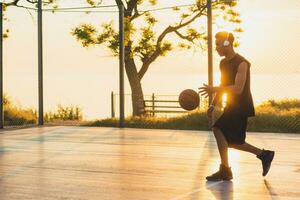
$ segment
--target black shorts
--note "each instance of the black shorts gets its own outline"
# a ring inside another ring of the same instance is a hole
[[[241,144],[245,143],[246,134],[247,124],[248,117],[240,114],[229,112],[224,112],[219,118],[213,125],[212,127],[219,128],[222,132],[227,141],[228,145],[233,144]]]

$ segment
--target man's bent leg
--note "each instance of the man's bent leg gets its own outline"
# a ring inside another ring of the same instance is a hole
[[[213,128],[213,131],[217,142],[219,153],[220,153],[221,161],[222,164],[220,166],[219,171],[205,178],[209,181],[216,181],[231,180],[232,178],[232,172],[230,167],[228,167],[228,144],[222,132],[217,128]]]
[[[240,145],[238,144],[234,144],[229,146],[232,147],[232,148],[244,151],[252,153],[256,155],[260,155],[262,152],[262,150],[252,145],[245,142],[245,143]]]
[[[256,155],[256,157],[260,159],[262,163],[263,170],[262,175],[265,176],[266,176],[270,168],[272,161],[274,157],[275,153],[274,151],[266,150],[262,149],[262,150],[257,148],[257,147],[251,145],[247,143],[245,143],[241,145],[233,144],[235,145],[231,145],[231,147],[236,149],[252,153]]]

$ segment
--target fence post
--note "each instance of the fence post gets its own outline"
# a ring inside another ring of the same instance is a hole
[[[0,99],[0,128],[2,129],[4,125],[4,118],[3,114],[4,104],[3,85],[3,15],[2,11],[3,7],[3,3],[0,3],[0,96],[1,94]]]
[[[155,95],[156,94],[152,93],[152,116],[155,116]]]
[[[115,102],[114,93],[112,90],[111,95],[111,117],[114,118],[115,118]]]

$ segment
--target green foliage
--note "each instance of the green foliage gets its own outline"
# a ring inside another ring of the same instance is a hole
[[[197,0],[195,5],[190,6],[189,10],[176,7],[170,11],[166,10],[165,12],[180,12],[176,23],[176,18],[174,18],[174,23],[168,26],[174,28],[169,31],[158,33],[154,27],[161,21],[155,16],[155,13],[145,12],[140,11],[137,14],[138,7],[147,1],[142,0],[138,0],[135,5],[137,10],[125,10],[125,44],[131,52],[127,52],[126,56],[130,56],[130,58],[135,58],[136,56],[141,59],[142,63],[149,62],[148,58],[155,55],[151,62],[155,61],[157,57],[164,56],[173,49],[174,44],[172,43],[177,42],[176,46],[182,49],[190,49],[193,45],[200,47],[204,50],[203,45],[207,39],[204,32],[190,26],[196,20],[191,20],[195,15],[199,14],[199,11],[205,8],[206,0]],[[119,37],[118,32],[114,27],[112,22],[103,24],[101,31],[90,25],[85,26],[82,24],[72,30],[72,35],[86,47],[98,44],[102,44],[109,48],[114,56],[118,56]],[[216,1],[213,3],[213,7],[218,13],[218,10],[223,10],[223,17],[227,17],[227,21],[238,24],[241,23],[238,12],[233,9],[234,4],[233,1]],[[183,32],[184,34],[181,33],[180,42],[172,41],[167,40],[166,35],[173,33],[175,30]],[[147,0],[148,3],[153,6],[157,4],[157,0]],[[201,14],[196,18],[206,17],[205,13]],[[92,6],[94,1],[88,3]],[[241,32],[241,27],[236,31]],[[160,50],[158,55],[156,49]],[[138,23],[134,22],[139,19]],[[165,31],[169,28],[166,27]]]
[[[300,99],[288,99],[284,100],[271,100],[267,101],[256,107],[256,116],[248,119],[248,131],[263,132],[300,133]],[[187,115],[183,115],[178,117],[170,118],[142,117],[135,117],[126,119],[126,127],[143,128],[149,128],[154,129],[158,128],[163,129],[173,129],[196,130],[209,130],[208,124],[208,120],[205,112],[194,112]],[[118,119],[108,119],[91,122],[84,124],[87,126],[118,126]],[[219,114],[217,112],[215,120]]]
[[[4,95],[3,103],[4,105],[4,125],[7,126],[23,125],[30,124],[36,124],[37,122],[37,112],[35,109],[29,108],[23,108],[20,106],[13,105],[13,104],[10,98],[6,95]],[[58,105],[56,110],[53,112],[46,112],[44,118],[45,122],[52,122],[57,120],[70,121],[81,121],[83,117],[82,118],[82,113],[81,109],[77,106],[66,106]]]
[[[180,42],[178,45],[179,48],[184,49],[190,49],[191,47],[191,45],[184,43]]]
[[[25,9],[25,8],[21,7],[24,5],[31,4],[37,8],[38,4],[37,5],[38,1],[36,0],[10,0],[6,1],[2,1],[3,3],[3,20],[6,21],[9,19],[5,16],[6,10],[7,12],[8,7],[19,7]],[[43,7],[44,6],[50,6],[55,9],[59,7],[58,6],[57,4],[59,0],[42,0]],[[10,31],[8,27],[4,32],[3,34],[3,38],[5,39],[9,37],[9,33]]]
[[[83,47],[87,47],[96,43],[96,40],[95,35],[97,32],[93,25],[89,24],[81,24],[80,26],[75,28],[71,33],[72,33],[72,35],[76,36],[77,40],[80,40],[83,46]]]
[[[154,6],[155,5],[157,4],[157,0],[149,0],[149,3]]]
[[[35,124],[37,119],[37,114],[35,110],[31,109],[25,109],[18,106],[13,105],[10,98],[6,95],[4,95],[3,103],[4,105],[4,125],[7,126],[16,125]]]
[[[141,40],[139,40],[138,44],[135,48],[134,46],[134,53],[140,54],[143,58],[144,59],[148,58],[148,56],[152,54],[155,50],[155,42],[156,40],[155,35],[151,27],[144,27],[142,28],[141,29]]]
[[[175,7],[172,8],[174,12],[175,11],[180,11],[180,7],[175,6]]]
[[[184,13],[182,13],[180,17],[182,20],[187,19],[185,18],[190,17],[190,14]]]
[[[172,43],[168,41],[166,41],[162,43],[161,48],[161,56],[166,56],[167,53],[172,50]]]
[[[203,113],[192,113],[184,116],[171,118],[167,118],[147,117],[134,117],[126,118],[125,122],[126,126],[126,127],[135,128],[140,128],[161,129],[172,129],[191,130],[195,129],[195,125],[197,125],[197,129],[203,130],[207,130],[208,128],[208,121],[205,113],[201,112]],[[115,119],[107,119],[91,122],[84,124],[84,126],[95,126],[112,127],[110,126],[117,127],[118,125],[118,119],[114,118]]]
[[[50,112],[46,113],[44,119],[45,117],[45,122],[49,122],[57,120],[61,120],[65,121],[70,120],[74,120],[79,121],[83,119],[81,109],[77,106],[63,106],[59,104],[57,106],[57,110],[54,112]]]
[[[103,1],[98,2],[93,0],[86,0],[87,3],[92,6],[96,6],[101,4],[102,2]]]
[[[158,21],[153,15],[152,16],[150,12],[146,12],[145,15],[145,20],[147,23],[149,27],[153,27]]]
[[[295,109],[296,110],[300,110],[300,99],[293,99],[275,100],[272,99],[265,102],[258,107],[258,109],[263,110],[267,110],[274,109],[274,112],[287,110],[291,110]]]
[[[131,37],[135,32],[136,34],[136,28],[132,22],[131,24],[131,17],[124,17],[124,40],[125,46],[129,46],[127,45],[132,44]],[[117,34],[118,37],[113,38],[116,40],[119,40],[119,35]],[[116,30],[115,33],[116,35]],[[154,21],[153,23],[155,23]]]
[[[104,44],[109,48],[110,48],[113,54],[113,55],[117,56],[118,54],[119,42],[118,37],[119,39],[119,34],[114,30],[113,26],[113,22],[108,22],[110,23],[106,23],[102,24],[102,32],[100,35],[94,26],[90,24],[82,24],[71,31],[71,34],[76,37],[76,39],[82,43],[83,47],[87,47],[96,45],[97,44]]]

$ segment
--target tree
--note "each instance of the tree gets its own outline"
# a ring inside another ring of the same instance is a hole
[[[6,12],[9,7],[17,7],[25,9],[29,12],[30,12],[27,7],[23,6],[25,2],[33,5],[36,6],[37,6],[38,2],[38,0],[12,0],[8,2],[4,1],[3,2],[3,20],[8,20],[6,16],[5,18],[5,10]],[[54,7],[52,8],[57,8],[57,6],[56,4],[58,0],[42,0],[42,2],[44,6],[51,5]],[[6,29],[4,32],[3,36],[4,38],[8,38],[9,34],[9,29]]]
[[[193,47],[205,50],[205,44],[207,37],[205,30],[206,24],[198,24],[196,29],[195,24],[197,20],[206,16],[206,0],[195,0],[195,4],[189,6],[184,8],[179,6],[173,7],[172,11],[178,15],[178,19],[158,33],[154,31],[154,27],[160,22],[151,11],[140,11],[141,6],[147,2],[152,6],[157,5],[157,0],[114,0],[119,7],[123,2],[127,3],[124,16],[125,26],[125,68],[132,92],[132,99],[133,115],[138,116],[143,115],[145,111],[144,98],[141,82],[144,76],[152,63],[160,57],[166,56],[173,48],[189,49]],[[101,30],[88,23],[82,24],[72,30],[71,34],[85,47],[100,45],[104,45],[108,47],[114,56],[118,56],[119,42],[119,38],[118,31],[114,29],[112,22],[102,24]],[[233,23],[240,23],[239,14],[233,9],[236,4],[233,0],[218,0],[213,2],[212,6],[215,11],[218,10],[223,11],[221,17]],[[22,7],[21,2],[37,5],[38,0],[13,0],[9,3],[4,3],[4,8],[11,6]],[[51,5],[55,8],[58,8],[57,4],[59,0],[43,0],[43,5]],[[103,0],[82,0],[94,7],[101,4]],[[166,37],[173,34],[181,41],[176,45]],[[143,21],[144,26],[138,28],[137,21]],[[138,67],[137,60],[139,58],[142,64]],[[239,29],[235,30],[239,32],[243,30]]]
[[[152,63],[160,57],[168,54],[175,46],[172,42],[167,40],[166,35],[175,34],[181,41],[177,46],[178,48],[189,49],[193,46],[205,50],[205,43],[207,39],[206,31],[198,31],[198,30],[192,26],[195,21],[200,18],[206,16],[206,0],[196,0],[195,4],[189,6],[187,10],[182,11],[182,7],[174,7],[173,11],[180,14],[177,22],[164,28],[164,30],[157,34],[152,28],[160,21],[149,11],[140,11],[139,9],[146,0],[126,0],[127,5],[125,11],[124,17],[125,25],[125,68],[132,92],[132,99],[133,115],[138,116],[143,115],[145,110],[143,90],[141,84],[142,80]],[[119,44],[118,37],[118,31],[114,29],[113,22],[101,24],[103,29],[99,30],[91,24],[85,23],[73,28],[72,33],[81,44],[84,47],[99,45],[104,45],[108,47],[114,56],[118,55]],[[217,1],[213,2],[212,6],[214,10],[223,10],[223,18],[234,23],[240,23],[239,14],[232,8],[237,4],[230,0],[225,1]],[[145,25],[138,29],[135,23],[139,18],[143,20]],[[153,6],[157,5],[157,0],[147,0]],[[142,65],[137,67],[136,59],[140,59]],[[123,0],[115,0],[117,5],[121,5]],[[96,4],[95,0],[90,0],[90,4]],[[206,24],[201,24],[203,30]],[[140,38],[136,37],[139,32]],[[236,29],[236,31],[241,31],[241,29]]]
[[[25,3],[27,3],[37,6],[38,2],[38,0],[12,0],[8,2],[4,1],[3,0],[3,4],[5,8],[10,7],[18,7],[27,9],[26,8],[26,7],[22,5]],[[43,5],[45,6],[49,5],[53,5],[53,7],[57,7],[56,2],[57,4],[58,0],[42,0]]]

